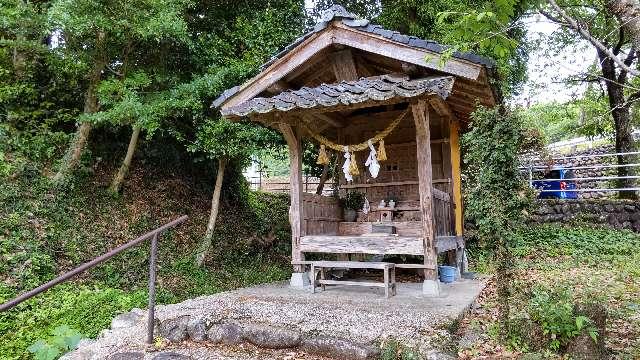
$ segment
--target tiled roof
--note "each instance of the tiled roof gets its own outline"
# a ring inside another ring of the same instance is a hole
[[[260,70],[263,70],[297,46],[313,34],[323,30],[334,20],[340,20],[342,24],[358,30],[382,36],[396,42],[438,53],[445,51],[448,47],[431,40],[426,40],[413,36],[405,35],[395,31],[386,29],[379,25],[371,24],[367,19],[358,19],[356,15],[347,11],[345,8],[339,5],[334,5],[324,12],[312,31],[308,32],[297,39],[271,58],[270,60],[261,66]],[[467,52],[455,52],[452,56],[456,58],[462,59],[486,66],[489,68],[495,67],[495,62],[491,59]]]
[[[449,96],[453,86],[454,77],[448,76],[428,77],[419,79],[410,79],[406,76],[398,75],[384,75],[375,77],[363,78],[356,81],[344,81],[333,84],[324,84],[314,88],[304,87],[298,90],[288,90],[269,98],[254,98],[235,106],[229,108],[222,111],[222,116],[244,116],[257,113],[262,114],[274,111],[288,111],[301,108],[307,109],[325,107],[331,107],[342,104],[346,105],[360,103],[371,100],[382,101],[397,97],[411,98],[425,94],[435,94],[445,99]]]
[[[388,30],[378,25],[371,24],[368,20],[363,19],[359,19],[353,14],[349,12],[339,5],[334,5],[324,12],[312,31],[305,34],[294,41],[274,56],[266,63],[261,66],[260,70],[262,71],[296,47],[312,35],[323,30],[333,21],[339,20],[345,25],[361,31],[382,36],[393,41],[414,47],[421,48],[437,53],[441,53],[448,48],[436,42],[402,34],[396,31]],[[496,67],[493,60],[471,53],[465,53],[455,52],[452,56],[456,58],[462,59],[483,65],[490,69]],[[216,108],[221,106],[228,99],[236,94],[240,88],[238,85],[226,90],[216,99],[212,102],[212,107]]]

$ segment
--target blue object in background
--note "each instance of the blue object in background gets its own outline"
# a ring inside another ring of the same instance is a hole
[[[457,274],[457,269],[456,267],[448,266],[439,266],[438,269],[440,281],[443,283],[451,283],[455,281]]]
[[[577,199],[578,195],[577,191],[567,191],[577,189],[574,177],[573,171],[559,166],[555,166],[545,175],[545,179],[535,180],[531,183],[533,187],[539,190],[546,190],[539,193],[538,198],[543,199]]]

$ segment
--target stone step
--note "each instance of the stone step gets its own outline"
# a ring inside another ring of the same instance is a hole
[[[114,318],[110,329],[103,330],[95,340],[83,341],[78,349],[63,357],[64,360],[86,360],[139,358],[142,353],[144,360],[180,359],[216,359],[251,360],[274,359],[364,359],[375,357],[388,339],[393,339],[425,356],[439,349],[439,339],[445,329],[463,314],[481,290],[483,282],[474,280],[462,280],[452,284],[442,284],[440,297],[422,297],[422,283],[401,283],[395,297],[382,302],[377,289],[336,286],[316,294],[289,288],[285,282],[268,284],[200,297],[175,304],[156,306],[156,338],[151,346],[145,344],[147,325],[147,312],[138,308]]]

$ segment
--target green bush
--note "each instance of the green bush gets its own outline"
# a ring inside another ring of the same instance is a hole
[[[107,328],[115,315],[129,310],[134,307],[141,307],[145,306],[147,299],[146,291],[126,292],[118,289],[82,286],[75,284],[65,284],[48,291],[26,302],[7,312],[0,313],[0,353],[8,360],[27,359],[29,354],[24,351],[38,340],[47,339],[59,326],[68,326],[75,329],[84,337],[94,338],[101,329]],[[0,299],[2,301],[9,299]]]
[[[576,314],[572,298],[569,292],[565,290],[560,290],[534,289],[532,297],[529,302],[528,311],[530,318],[540,326],[551,350],[557,351],[569,341],[573,338],[585,332],[595,341],[597,341],[598,331],[591,320],[585,316]]]
[[[514,254],[522,257],[534,254],[538,256],[542,254],[549,256],[572,256],[585,261],[601,261],[621,256],[629,256],[635,254],[640,246],[640,234],[627,230],[620,230],[603,227],[575,224],[570,225],[554,224],[542,224],[544,225],[524,226],[520,227],[514,234]]]

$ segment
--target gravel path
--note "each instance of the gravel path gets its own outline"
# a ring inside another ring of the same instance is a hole
[[[356,343],[378,346],[387,339],[395,339],[426,354],[432,352],[450,340],[448,328],[453,321],[460,318],[473,302],[483,287],[483,282],[475,280],[462,280],[450,285],[442,285],[441,297],[435,298],[422,298],[420,284],[399,284],[398,295],[386,300],[379,289],[356,287],[328,287],[327,291],[314,293],[290,289],[283,283],[270,284],[191,299],[180,303],[157,307],[156,318],[162,324],[184,317],[202,319],[207,324],[218,324],[231,321],[238,324],[254,324],[294,331],[307,336],[323,336],[348,340]],[[69,355],[64,359],[110,359],[115,354],[126,352],[145,353],[144,339],[146,330],[146,312],[136,309],[115,318],[110,329],[102,332],[96,341],[81,345],[77,351]],[[198,359],[322,359],[291,350],[262,350],[250,345],[223,346],[184,342],[178,345],[173,344],[166,350]],[[164,359],[155,352],[146,355],[119,359]],[[179,360],[180,356],[163,358]]]

